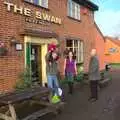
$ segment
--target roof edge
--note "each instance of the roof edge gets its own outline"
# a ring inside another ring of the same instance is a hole
[[[94,20],[94,24],[101,35],[103,38],[105,42],[105,37],[98,26]]]
[[[72,0],[90,9],[94,11],[98,11],[99,8],[98,5],[95,4],[89,0]]]

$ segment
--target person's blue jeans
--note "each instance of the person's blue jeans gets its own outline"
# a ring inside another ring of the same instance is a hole
[[[73,84],[74,78],[74,74],[70,72],[66,72],[66,77],[68,82],[72,82]]]
[[[68,83],[69,93],[72,94],[73,92],[73,88],[74,78],[74,74],[71,72],[66,72],[66,78]]]
[[[52,89],[53,95],[56,93],[58,96],[58,90],[59,86],[57,76],[55,75],[47,75],[48,85],[48,87]]]

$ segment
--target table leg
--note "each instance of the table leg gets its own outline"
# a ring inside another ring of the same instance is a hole
[[[11,104],[9,104],[9,108],[11,115],[11,117],[14,119],[12,120],[17,120],[17,118],[14,106]]]

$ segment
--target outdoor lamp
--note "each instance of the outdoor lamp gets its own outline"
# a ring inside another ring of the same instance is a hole
[[[15,37],[12,37],[11,40],[11,46],[13,46],[14,47],[16,51],[21,51],[23,49],[22,42],[21,44],[18,40],[17,41]]]

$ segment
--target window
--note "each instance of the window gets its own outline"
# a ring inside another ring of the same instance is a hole
[[[68,16],[69,16],[75,19],[80,20],[80,5],[75,2],[71,0],[68,0]]]
[[[109,51],[110,53],[114,53],[118,52],[117,48],[110,48]]]
[[[26,2],[33,3],[33,4],[41,6],[45,8],[48,8],[48,0],[25,0]]]
[[[66,48],[73,51],[75,55],[77,63],[79,63],[83,62],[83,42],[79,40],[67,40],[66,43]]]

